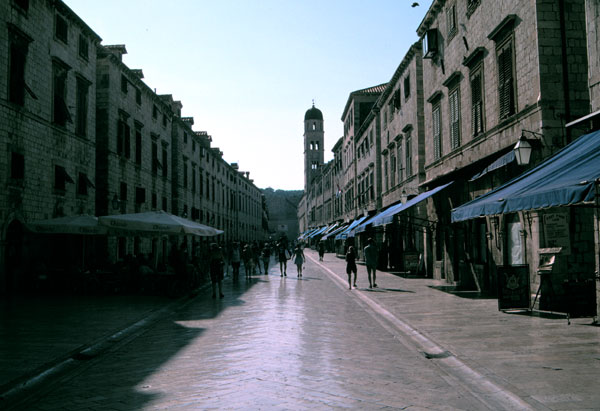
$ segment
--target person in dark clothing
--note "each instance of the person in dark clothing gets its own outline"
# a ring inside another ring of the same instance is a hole
[[[319,261],[323,261],[323,259],[325,251],[325,246],[323,242],[324,241],[320,241],[318,245]]]
[[[220,299],[224,297],[222,291],[223,269],[224,265],[222,251],[220,247],[215,242],[210,245],[211,254],[210,252],[210,271],[212,290],[212,299],[216,298],[216,289],[218,286]]]
[[[357,285],[356,283],[357,279],[357,273],[356,258],[356,254],[353,246],[349,246],[346,255],[346,259],[345,257],[347,263],[346,270],[348,278],[349,289],[352,289],[352,283],[351,279],[352,275],[350,274],[354,273],[354,282],[353,284],[356,289]]]

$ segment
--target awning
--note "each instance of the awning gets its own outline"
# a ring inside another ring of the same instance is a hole
[[[582,136],[536,167],[492,191],[453,210],[452,215],[452,221],[456,222],[488,215],[493,215],[528,210],[593,202],[595,193],[594,186],[596,179],[600,178],[600,130],[592,133]]]
[[[320,229],[318,228],[313,228],[304,232],[299,238],[301,240],[305,238],[316,231]]]
[[[394,215],[407,210],[408,209],[423,201],[447,187],[454,182],[451,182],[444,185],[435,188],[426,192],[420,194],[408,201],[404,204],[398,204],[394,206],[389,208],[383,212],[379,215],[375,216],[372,222],[373,226],[377,226],[389,224],[393,222]]]
[[[481,171],[473,176],[469,181],[474,181],[482,177],[490,172],[502,167],[514,161],[515,159],[515,155],[513,149],[490,164],[485,168]]]
[[[328,227],[327,225],[316,230],[312,233],[307,236],[307,238],[312,238],[324,232]]]
[[[343,231],[337,235],[336,235],[335,239],[338,240],[343,240],[349,237],[353,237],[354,236],[353,229],[363,222],[369,216],[363,216],[356,219]]]
[[[338,227],[333,230],[328,232],[327,234],[322,237],[322,240],[324,240],[333,236],[341,232],[347,228],[348,226],[348,224],[343,224],[342,226]]]

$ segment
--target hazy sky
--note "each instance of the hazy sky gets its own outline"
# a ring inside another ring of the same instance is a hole
[[[325,129],[325,162],[332,158],[331,148],[343,134],[342,113],[350,92],[389,81],[411,44],[417,40],[416,30],[432,0],[422,0],[419,7],[411,7],[412,0],[104,0],[64,0],[103,40],[102,45],[125,44],[129,53],[122,58],[130,69],[143,69],[146,84],[160,94],[171,94],[183,104],[182,116],[195,117],[194,130],[206,130],[213,138],[213,146],[221,149],[227,162],[238,162],[242,171],[250,171],[250,176],[259,188],[303,189],[303,117],[313,102],[323,112]]]

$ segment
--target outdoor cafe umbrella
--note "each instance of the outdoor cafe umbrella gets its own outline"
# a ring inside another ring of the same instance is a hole
[[[74,215],[50,219],[34,221],[25,225],[29,230],[37,233],[56,234],[67,234],[90,235],[99,235],[107,233],[107,227],[99,225],[97,217],[89,215]]]
[[[223,231],[162,211],[149,211],[149,212],[103,216],[99,217],[99,224],[108,228],[110,233],[116,233],[120,231],[137,233],[135,234],[144,233],[151,235],[168,235],[189,234],[199,236],[215,236],[223,233]]]

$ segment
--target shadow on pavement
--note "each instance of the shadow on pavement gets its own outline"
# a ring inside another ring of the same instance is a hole
[[[429,287],[436,290],[448,293],[449,294],[455,295],[462,298],[473,299],[497,299],[497,297],[484,293],[480,292],[476,290],[468,290],[453,286],[434,286],[430,285]]]

